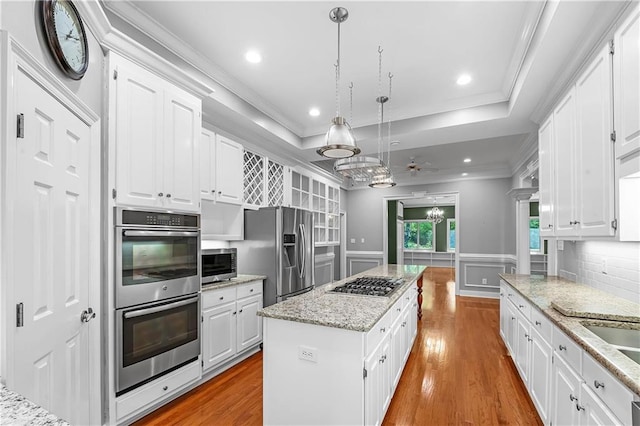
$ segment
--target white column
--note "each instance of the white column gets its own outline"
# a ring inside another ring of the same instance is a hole
[[[530,274],[530,259],[529,236],[529,199],[525,200],[520,200],[516,201],[517,205],[516,224],[517,234],[516,241],[517,245],[516,249],[517,265],[517,274]]]

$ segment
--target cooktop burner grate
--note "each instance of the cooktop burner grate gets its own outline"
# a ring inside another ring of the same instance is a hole
[[[373,276],[363,276],[334,288],[329,292],[337,293],[376,296],[389,296],[405,282],[402,278],[377,277]]]

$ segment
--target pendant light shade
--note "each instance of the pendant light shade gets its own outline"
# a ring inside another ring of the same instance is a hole
[[[394,186],[397,184],[393,180],[393,178],[389,172],[388,174],[380,175],[374,177],[369,184],[369,187],[376,188],[389,188]]]
[[[353,135],[351,127],[340,113],[340,100],[339,95],[340,73],[340,24],[348,19],[348,12],[346,8],[340,7],[336,7],[330,11],[329,16],[332,21],[338,24],[338,55],[336,65],[336,115],[332,120],[332,124],[326,135],[325,141],[325,145],[316,151],[320,155],[330,158],[347,158],[358,154],[362,151],[356,145],[356,141]]]
[[[355,140],[350,126],[343,117],[338,116],[332,119],[332,125],[326,135],[324,146],[317,150],[317,153],[328,158],[346,158],[360,153],[361,151],[355,144]]]

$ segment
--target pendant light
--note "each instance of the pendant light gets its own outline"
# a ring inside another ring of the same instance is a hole
[[[369,187],[376,188],[389,188],[396,185],[391,174],[390,155],[391,129],[391,122],[389,118],[388,123],[387,156],[384,173],[374,176],[369,185]],[[382,134],[382,126],[384,122],[384,104],[391,99],[391,84],[393,75],[389,73],[389,96],[377,96],[376,101],[379,105],[378,141],[378,155],[381,163],[385,165],[384,156],[384,146]],[[381,93],[382,59],[382,49],[378,48],[379,56],[379,93]]]
[[[358,154],[362,151],[356,146],[356,142],[350,125],[340,113],[340,98],[339,94],[340,78],[340,24],[348,19],[348,12],[346,8],[342,7],[336,7],[330,11],[329,16],[332,21],[338,24],[338,43],[336,69],[336,116],[331,120],[332,125],[326,135],[325,141],[325,145],[317,150],[317,154],[330,158],[347,158]]]

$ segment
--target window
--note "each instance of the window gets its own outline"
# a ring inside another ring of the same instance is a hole
[[[456,220],[452,218],[447,219],[447,252],[456,252]]]
[[[435,251],[435,231],[433,223],[428,221],[405,221],[404,226],[404,249],[411,250],[416,250]]]
[[[529,243],[530,253],[541,253],[541,244],[539,228],[539,217],[530,217],[529,222]]]

